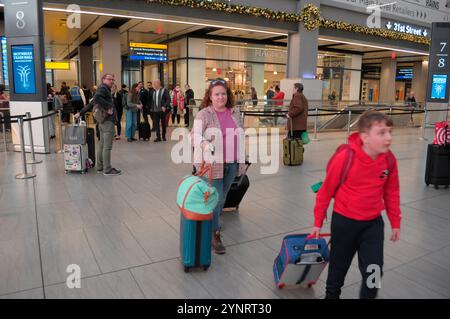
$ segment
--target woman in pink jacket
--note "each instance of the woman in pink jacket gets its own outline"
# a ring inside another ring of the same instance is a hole
[[[219,218],[222,211],[227,194],[235,177],[245,172],[245,152],[244,133],[241,119],[239,109],[234,107],[233,95],[225,80],[218,79],[211,82],[210,86],[206,92],[200,108],[201,108],[194,121],[194,125],[191,134],[193,145],[196,149],[195,153],[202,156],[195,156],[194,163],[197,168],[204,162],[212,162],[212,184],[217,190],[219,194],[219,202],[214,210],[212,243],[213,249],[217,254],[225,254],[225,248],[221,240]],[[209,156],[212,150],[214,155]]]

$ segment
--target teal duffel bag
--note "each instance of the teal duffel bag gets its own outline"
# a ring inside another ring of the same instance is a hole
[[[187,219],[194,220],[211,220],[213,217],[212,212],[218,203],[219,195],[216,189],[211,186],[211,179],[209,183],[201,177],[212,170],[210,166],[200,170],[198,175],[189,175],[183,178],[179,184],[177,195],[177,204],[180,211]]]

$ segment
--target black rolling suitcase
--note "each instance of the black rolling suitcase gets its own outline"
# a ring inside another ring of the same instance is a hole
[[[146,139],[147,141],[150,139],[151,135],[151,129],[149,123],[144,122],[140,122],[138,125],[138,131],[140,141],[141,139],[145,141]]]
[[[427,151],[426,167],[425,178],[425,182],[427,186],[431,184],[437,189],[439,188],[439,185],[444,185],[448,188],[450,184],[450,144],[443,145],[439,145],[429,144]]]
[[[244,196],[250,185],[249,179],[246,173],[247,171],[251,164],[246,160],[246,172],[241,176],[236,177],[227,195],[224,206],[224,210],[229,211],[234,211],[239,212],[239,206]]]
[[[95,142],[95,137],[96,133],[94,128],[89,128],[88,126],[87,131],[87,137],[88,153],[88,157],[92,162],[92,167],[94,167],[96,162]]]

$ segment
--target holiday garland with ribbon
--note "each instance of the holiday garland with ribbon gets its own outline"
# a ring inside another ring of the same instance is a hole
[[[313,4],[309,4],[303,7],[300,14],[296,14],[279,11],[275,11],[270,9],[230,4],[222,2],[201,0],[145,0],[149,3],[157,3],[165,5],[182,6],[193,8],[205,9],[233,14],[247,15],[285,22],[301,22],[307,30],[312,31],[320,27],[377,36],[395,40],[401,40],[413,42],[421,44],[430,44],[430,39],[420,36],[406,34],[379,28],[370,28],[363,26],[339,21],[329,20],[321,17],[321,13],[319,8]]]

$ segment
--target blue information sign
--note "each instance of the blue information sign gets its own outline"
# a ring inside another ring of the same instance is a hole
[[[443,75],[433,74],[432,77],[431,94],[431,98],[434,99],[440,99],[445,100],[447,91],[448,75]]]
[[[150,48],[132,47],[129,59],[132,60],[154,61],[162,62],[166,62],[167,60],[167,50],[163,49],[155,48]]]
[[[11,46],[12,64],[13,73],[14,89],[14,94],[36,94],[35,76],[34,57],[34,49],[32,44],[25,45],[15,45]]]

